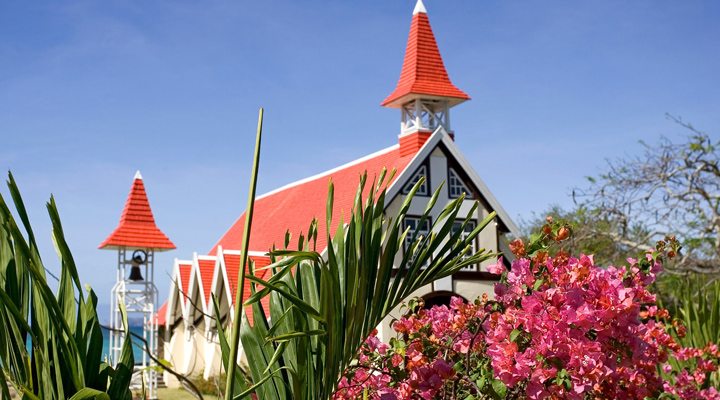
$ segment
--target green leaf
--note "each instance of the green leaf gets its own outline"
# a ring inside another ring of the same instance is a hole
[[[538,279],[534,282],[533,287],[533,291],[535,291],[539,290],[540,287],[545,283],[544,279]]]
[[[322,330],[311,330],[313,331],[301,332],[293,332],[287,333],[280,335],[266,338],[266,342],[279,341],[286,341],[292,339],[303,337],[317,336],[326,334],[326,332]]]
[[[495,378],[492,382],[492,388],[499,398],[505,398],[505,397],[507,393],[507,388],[505,384],[500,380]]]
[[[229,344],[230,350],[229,359],[232,361],[228,368],[228,374],[229,378],[226,383],[225,400],[229,400],[234,393],[235,379],[233,379],[237,365],[236,361],[239,350],[242,319],[240,316],[242,315],[244,290],[244,282],[246,278],[245,269],[248,259],[248,253],[253,212],[254,208],[259,165],[262,136],[263,118],[264,111],[261,107],[259,111],[253,162],[251,170],[247,204],[246,215],[242,240],[242,255],[240,267],[238,274],[238,288],[234,305],[234,314],[236,317],[233,321],[233,325],[230,330],[231,340]]]
[[[95,389],[87,388],[83,388],[70,398],[70,400],[88,400],[92,399],[99,400],[110,400],[110,397],[105,393]]]

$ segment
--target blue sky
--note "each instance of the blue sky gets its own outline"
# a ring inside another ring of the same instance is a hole
[[[259,184],[260,193],[351,160],[396,143],[400,112],[378,106],[399,76],[414,0],[370,1],[149,1],[3,1],[0,9],[0,168],[15,172],[40,238],[46,261],[56,269],[44,204],[51,192],[55,195],[83,280],[93,286],[105,303],[114,278],[115,254],[97,250],[97,246],[116,225],[136,168],[142,171],[159,226],[173,239],[179,248],[158,258],[160,297],[165,297],[173,257],[189,258],[193,251],[207,251],[243,210],[258,106],[266,107],[265,138]],[[720,3],[713,1],[425,1],[448,70],[455,84],[474,99],[453,109],[452,118],[458,144],[511,216],[521,220],[553,204],[570,205],[569,188],[583,184],[584,176],[598,174],[607,159],[640,153],[639,140],[654,141],[661,135],[680,140],[685,132],[664,118],[668,111],[715,135],[720,131]]]

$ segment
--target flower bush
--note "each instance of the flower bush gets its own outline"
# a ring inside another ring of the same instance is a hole
[[[413,399],[544,398],[635,398],[720,399],[718,389],[709,386],[709,375],[717,372],[720,353],[716,344],[709,343],[704,349],[682,348],[676,339],[684,334],[684,327],[657,306],[655,296],[648,288],[660,270],[663,258],[677,254],[680,245],[672,238],[658,244],[657,250],[638,259],[629,259],[626,266],[601,268],[594,263],[592,256],[571,257],[561,251],[551,257],[548,253],[549,242],[566,240],[569,235],[567,226],[554,226],[550,220],[544,233],[526,247],[520,240],[510,246],[517,257],[508,270],[502,258],[487,270],[499,276],[493,301],[484,296],[471,304],[455,297],[449,305],[423,309],[420,300],[410,301],[407,313],[392,325],[398,336],[385,345],[373,332],[362,347],[357,360],[342,379],[334,398]],[[674,370],[667,362],[669,358],[684,361],[688,368]]]

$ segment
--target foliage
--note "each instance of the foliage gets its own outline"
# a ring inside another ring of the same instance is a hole
[[[329,188],[326,223],[328,249],[323,253],[316,252],[317,234],[317,221],[312,222],[306,235],[298,239],[297,250],[279,250],[273,251],[272,277],[265,282],[250,273],[244,277],[253,282],[253,293],[245,304],[252,306],[254,325],[250,326],[244,318],[241,330],[242,345],[248,360],[251,378],[246,381],[240,374],[235,375],[240,399],[254,393],[260,398],[285,399],[329,399],[335,391],[342,374],[351,364],[364,340],[386,315],[413,291],[438,279],[452,274],[464,267],[488,259],[492,255],[484,251],[470,254],[473,242],[482,229],[496,217],[493,212],[468,235],[462,238],[462,229],[452,233],[453,223],[459,219],[466,225],[477,210],[477,203],[464,217],[459,215],[464,198],[456,199],[445,207],[431,225],[432,234],[424,237],[403,228],[403,221],[415,193],[423,181],[418,182],[404,201],[397,215],[388,218],[384,213],[386,192],[384,186],[386,175],[384,171],[377,180],[366,188],[366,176],[362,177],[356,195],[352,214],[347,222],[339,221],[336,233],[331,237],[333,198],[333,184]],[[420,220],[427,220],[440,194],[440,188],[431,198]],[[229,348],[223,330],[219,334],[225,366],[229,360]],[[270,295],[270,310],[263,310],[259,299]],[[412,245],[403,252],[405,240],[410,233]],[[288,233],[285,243],[287,249],[291,239]],[[398,256],[402,259],[397,268],[394,264]]]
[[[242,240],[242,255],[238,274],[239,288],[236,292],[233,315],[237,316],[241,314],[242,304],[244,298],[245,278],[244,274],[247,269],[248,261],[248,254],[250,235],[254,209],[256,189],[259,165],[262,136],[262,130],[264,109],[260,108],[259,112],[255,146],[248,195],[247,208]],[[230,330],[231,340],[229,344],[224,345],[223,350],[227,349],[229,353],[226,357],[231,360],[237,360],[239,352],[242,318],[235,318],[232,322],[232,326]],[[228,376],[233,377],[237,377],[237,379],[227,379],[225,391],[225,400],[231,399],[234,395],[236,391],[235,381],[243,382],[242,376],[238,372],[237,361],[229,364],[224,362]],[[243,387],[242,383],[238,387]]]
[[[720,140],[715,139],[677,118],[668,117],[690,131],[690,135],[684,143],[674,143],[664,137],[655,145],[643,144],[646,153],[637,157],[609,161],[607,171],[596,178],[589,178],[590,183],[587,188],[574,190],[573,195],[581,206],[596,213],[599,220],[610,223],[611,227],[602,231],[613,234],[616,242],[650,248],[653,242],[671,233],[676,234],[683,245],[684,252],[671,263],[666,264],[665,271],[684,274],[689,271],[704,274],[720,275]]]
[[[673,323],[681,327],[680,332],[676,336],[677,341],[684,347],[693,348],[703,348],[720,343],[720,281],[716,280],[708,283],[700,276],[691,276],[677,283],[678,287],[674,291],[680,295],[667,305],[670,315],[674,317]],[[674,371],[680,371],[685,368],[694,369],[696,366],[694,361],[688,362],[679,359],[669,361]],[[720,387],[720,371],[717,371],[710,376],[710,384],[716,387]]]
[[[61,264],[61,274],[57,295],[53,293],[46,280],[46,274],[21,196],[13,178],[10,173],[8,184],[15,208],[26,232],[26,239],[4,199],[0,195],[0,370],[3,376],[0,380],[0,397],[10,398],[6,380],[27,399],[131,399],[129,387],[134,365],[132,348],[127,332],[120,359],[114,369],[102,360],[103,339],[96,311],[97,297],[90,288],[84,296],[74,261],[65,238],[54,198],[50,199],[47,207],[53,226],[52,236]]]
[[[224,386],[226,381],[226,377],[225,374],[219,374],[219,375],[212,377],[209,379],[205,379],[202,375],[198,375],[191,378],[190,379],[194,386],[194,390],[195,390],[203,395],[209,395],[221,397],[224,390]]]
[[[527,242],[532,241],[532,236],[546,227],[549,220],[565,226],[570,230],[571,234],[567,240],[557,243],[558,249],[570,254],[593,254],[595,262],[606,265],[618,265],[624,262],[628,254],[635,254],[648,247],[644,242],[641,246],[635,242],[618,240],[613,221],[602,216],[599,210],[595,210],[580,206],[568,210],[556,205],[550,207],[541,214],[528,221],[522,223],[523,237]]]
[[[671,319],[668,311],[658,308],[649,287],[659,270],[661,261],[677,254],[680,245],[672,238],[658,244],[655,250],[636,260],[629,258],[627,266],[600,268],[590,256],[571,257],[562,251],[550,256],[550,243],[568,240],[569,228],[550,221],[531,243],[516,241],[511,246],[517,258],[508,272],[501,259],[488,270],[502,277],[495,287],[495,300],[479,299],[471,305],[455,298],[449,307],[443,306],[427,310],[411,306],[408,313],[393,325],[398,336],[388,344],[380,343],[373,335],[366,341],[355,364],[349,367],[335,398],[429,399],[482,398],[656,398],[720,398],[716,387],[711,387],[710,374],[717,373],[720,352],[714,343],[705,343],[697,348],[681,346],[676,339],[684,334],[684,326]],[[676,370],[667,362],[674,359],[685,362],[692,368]]]

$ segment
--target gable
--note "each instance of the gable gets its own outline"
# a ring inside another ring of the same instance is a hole
[[[225,283],[223,288],[228,299],[228,304],[231,309],[234,305],[238,287],[238,281],[241,259],[241,251],[222,250],[222,264],[223,268],[222,275]],[[252,263],[255,272],[254,275],[262,279],[269,279],[266,275],[270,274],[270,270],[261,268],[270,265],[270,257],[263,255],[249,253],[248,258],[248,262]],[[246,278],[244,283],[243,294],[243,301],[246,301],[252,294],[251,288],[252,282]],[[253,322],[252,306],[245,307],[247,317],[249,322]],[[261,299],[261,305],[267,310],[269,306],[270,297],[266,296]]]
[[[341,219],[346,220],[351,213],[360,176],[367,171],[368,180],[362,199],[366,199],[373,179],[378,177],[383,169],[397,171],[393,179],[386,183],[388,204],[397,196],[402,194],[402,190],[415,175],[419,168],[428,160],[431,153],[437,149],[442,150],[463,181],[473,193],[473,197],[481,202],[488,210],[497,212],[500,231],[520,234],[517,227],[461,153],[454,142],[443,128],[439,127],[418,151],[402,156],[398,144],[326,172],[290,184],[260,196],[256,200],[249,246],[250,251],[265,253],[275,247],[283,247],[287,231],[291,234],[291,246],[295,244],[301,234],[305,235],[313,218],[319,219],[317,242],[317,249],[321,251],[327,246],[327,236],[325,222],[327,191],[330,180],[334,185],[334,203],[331,230],[335,230]],[[213,247],[209,253],[215,255],[219,247],[233,249],[241,248],[245,217],[243,213]],[[443,173],[440,180],[447,180],[447,173]],[[430,180],[439,179],[430,175]]]
[[[516,237],[520,236],[520,230],[513,220],[495,197],[488,187],[465,157],[452,139],[442,130],[443,135],[440,138],[445,151],[447,152],[448,160],[457,166],[456,170],[463,179],[466,184],[471,186],[470,189],[477,191],[478,197],[475,198],[485,203],[490,211],[495,211],[498,217],[499,227],[501,231],[510,233]]]
[[[198,269],[196,260],[194,260],[190,276],[189,284],[186,301],[184,305],[185,308],[186,324],[193,324],[197,318],[203,314],[204,310],[204,303],[202,293],[202,278]]]
[[[199,256],[196,258],[200,281],[199,287],[203,296],[202,297],[204,301],[204,309],[208,310],[212,307],[211,303],[211,299],[213,276],[215,271],[216,261],[216,257],[210,256]]]
[[[453,140],[442,127],[439,127],[420,150],[402,174],[397,178],[396,183],[389,188],[387,198],[391,200],[386,203],[386,207],[398,196],[402,195],[405,187],[414,176],[414,172],[422,165],[431,163],[431,157],[435,151],[440,151],[447,160],[447,166],[453,168],[472,194],[473,199],[478,201],[489,211],[497,211],[498,226],[501,232],[508,232],[519,237],[519,229],[496,199],[487,186],[465,158]],[[443,172],[439,178],[430,169],[429,175],[430,181],[438,179],[446,181],[443,190],[448,190],[448,171]],[[435,187],[434,182],[430,187]]]
[[[169,323],[174,324],[178,319],[183,318],[186,304],[189,296],[189,285],[192,267],[192,261],[184,261],[175,259],[171,283],[169,298],[167,305],[167,318]]]
[[[180,262],[178,265],[179,283],[179,287],[182,291],[181,296],[183,305],[187,301],[189,294],[188,295],[192,268],[192,262]]]

